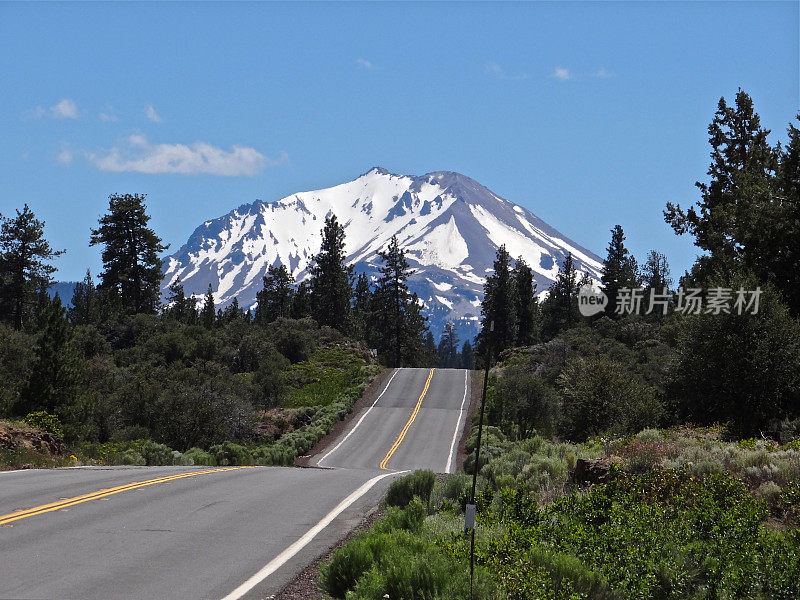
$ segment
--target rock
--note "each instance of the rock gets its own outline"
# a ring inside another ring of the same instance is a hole
[[[586,485],[601,484],[606,481],[610,468],[610,462],[606,459],[589,459],[579,458],[576,462],[575,468],[573,472],[573,478],[577,483]]]
[[[54,456],[59,456],[65,453],[66,447],[62,439],[55,434],[30,427],[16,425],[0,421],[0,449],[9,450],[30,450]]]

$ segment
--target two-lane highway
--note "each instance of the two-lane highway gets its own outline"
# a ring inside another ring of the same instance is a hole
[[[464,370],[397,369],[370,407],[353,417],[352,425],[317,459],[322,469],[275,468],[141,467],[83,468],[0,473],[0,600],[224,599],[259,599],[276,592],[309,562],[333,545],[375,505],[394,475],[408,469],[427,468],[440,472],[455,469],[454,455],[467,407],[469,376]]]
[[[343,434],[337,442],[317,462],[318,466],[369,469],[430,469],[437,472],[452,471],[455,465],[455,453],[463,424],[463,415],[467,408],[469,385],[469,372],[465,370],[447,369],[398,369],[393,375],[393,379],[373,405],[355,421],[353,428]]]

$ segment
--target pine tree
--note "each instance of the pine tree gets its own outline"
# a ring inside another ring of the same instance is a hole
[[[473,349],[469,341],[465,341],[461,349],[460,356],[460,368],[470,370],[475,368],[474,360]]]
[[[112,194],[109,198],[109,212],[100,218],[98,228],[91,230],[90,245],[103,244],[102,258],[104,267],[99,288],[112,291],[118,296],[123,310],[129,314],[142,313],[152,314],[156,312],[159,302],[162,260],[157,255],[168,248],[149,226],[150,216],[146,214],[145,195],[129,194],[120,195]]]
[[[665,255],[655,250],[651,250],[642,269],[642,282],[646,290],[653,289],[659,294],[663,293],[664,288],[670,289],[673,283],[670,272],[669,264]]]
[[[423,352],[425,359],[416,363],[420,366],[424,366],[433,367],[437,366],[438,359],[436,342],[432,332],[428,330],[425,334],[423,342]]]
[[[401,363],[410,366],[424,366],[435,362],[435,352],[426,356],[425,339],[428,333],[427,318],[422,312],[423,305],[416,293],[412,293],[408,301],[405,311],[405,319],[403,331],[403,341],[401,345]]]
[[[416,294],[410,294],[406,282],[412,272],[395,235],[391,240],[387,250],[377,252],[383,263],[380,268],[380,275],[373,296],[374,322],[376,337],[375,341],[381,355],[385,354],[389,356],[389,364],[393,366],[414,365],[424,361],[424,338],[427,327],[425,323],[426,319],[421,313],[419,300]]]
[[[291,314],[294,291],[293,287],[295,280],[284,265],[277,266],[273,265],[268,268],[267,274],[263,279],[263,288],[257,295],[256,321],[262,323],[272,322],[281,317],[289,317]]]
[[[491,344],[492,351],[495,357],[503,350],[514,346],[517,338],[517,318],[516,309],[517,303],[516,292],[510,269],[510,256],[504,245],[498,248],[493,267],[493,274],[487,278],[484,288],[484,298],[482,302],[481,312],[483,316],[482,329],[478,337],[478,342],[482,352],[486,350],[486,344]],[[494,333],[489,332],[491,322],[494,322]]]
[[[204,303],[200,313],[200,322],[206,329],[212,329],[216,322],[215,301],[211,284],[209,282],[207,293],[204,299]]]
[[[26,203],[22,211],[16,210],[16,218],[3,218],[0,227],[0,315],[8,316],[15,329],[20,330],[32,314],[38,292],[47,289],[52,283],[52,275],[57,269],[48,263],[65,251],[54,251],[44,236],[44,222],[38,220]]]
[[[164,311],[164,314],[180,322],[188,324],[193,324],[197,319],[196,299],[193,297],[186,298],[184,288],[179,278],[169,286],[169,294],[167,298],[167,305]]]
[[[312,316],[311,315],[311,299],[310,286],[307,281],[302,281],[297,285],[291,305],[290,317],[294,319],[300,319]]]
[[[750,96],[740,89],[736,96],[735,105],[730,107],[722,97],[714,118],[708,129],[712,161],[708,171],[709,183],[696,182],[701,197],[697,205],[685,210],[669,202],[663,216],[678,235],[688,233],[694,237],[695,245],[708,252],[698,260],[693,269],[692,280],[699,285],[707,285],[717,274],[729,279],[740,268],[753,271],[767,281],[774,241],[770,224],[775,222],[776,203],[773,203],[777,154],[767,141],[769,130],[763,129]]]
[[[372,292],[368,276],[364,273],[360,273],[357,278],[354,290],[353,304],[352,308],[353,314],[353,331],[355,339],[367,339],[369,336]]]
[[[550,286],[547,300],[543,303],[544,319],[543,333],[546,339],[551,339],[563,331],[570,328],[579,322],[580,317],[578,312],[576,299],[578,286],[577,273],[571,253],[569,253],[557,275],[555,282]]]
[[[800,130],[790,123],[788,129],[789,142],[780,152],[780,165],[778,175],[778,198],[774,205],[778,213],[770,230],[765,234],[773,240],[773,248],[770,254],[773,258],[770,262],[770,270],[774,275],[773,280],[776,286],[781,292],[794,316],[800,315]],[[800,113],[797,117],[800,122]]]
[[[78,282],[75,287],[68,311],[69,319],[72,324],[79,325],[86,325],[97,323],[99,319],[98,294],[90,271],[87,269],[86,275],[82,282]]]
[[[22,395],[23,406],[17,408],[20,415],[39,410],[44,410],[51,413],[72,401],[76,393],[80,375],[78,355],[72,344],[71,329],[66,317],[66,312],[57,293],[51,300],[44,290],[38,294],[37,329],[39,333],[35,353],[36,357],[29,382]]]
[[[218,321],[224,324],[228,324],[240,321],[249,321],[249,316],[239,307],[238,297],[234,297],[232,301],[222,310],[218,311]]]
[[[310,269],[311,277],[311,288],[312,314],[320,325],[328,325],[346,333],[348,328],[350,316],[350,305],[352,294],[352,267],[345,266],[344,240],[345,236],[343,226],[339,224],[335,215],[331,215],[325,219],[325,225],[322,231],[322,245],[319,253],[314,256]]]
[[[620,225],[615,225],[611,232],[611,238],[607,250],[607,256],[604,262],[604,267],[601,279],[602,284],[601,288],[608,298],[608,316],[614,316],[620,289],[638,287],[638,266],[634,258],[629,252],[624,243],[625,237],[623,229]]]
[[[515,311],[517,318],[517,330],[515,346],[527,346],[536,342],[539,337],[538,324],[538,303],[535,296],[536,285],[533,280],[533,271],[521,256],[516,261],[515,266],[511,273],[515,292]]]
[[[458,338],[453,322],[447,322],[444,329],[437,351],[438,362],[438,366],[442,368],[457,368],[459,363],[459,350],[458,345],[460,341]]]

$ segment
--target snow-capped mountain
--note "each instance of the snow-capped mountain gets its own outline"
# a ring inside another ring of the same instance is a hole
[[[347,260],[357,271],[375,275],[379,261],[377,250],[385,249],[392,236],[396,235],[414,271],[408,285],[424,302],[430,317],[429,325],[437,338],[448,319],[458,323],[462,340],[470,338],[478,330],[483,283],[491,269],[497,248],[504,243],[512,258],[522,256],[533,269],[539,293],[548,289],[568,252],[572,252],[577,270],[598,279],[602,268],[599,257],[567,238],[529,211],[497,195],[470,178],[454,172],[436,172],[421,176],[396,175],[378,167],[352,181],[321,190],[298,193],[274,202],[254,201],[199,226],[184,246],[165,261],[164,291],[179,278],[187,294],[203,295],[211,282],[216,301],[223,306],[237,297],[241,307],[253,306],[268,266],[283,263],[299,282],[308,276],[307,268],[311,258],[319,249],[325,217],[333,212],[345,228]]]

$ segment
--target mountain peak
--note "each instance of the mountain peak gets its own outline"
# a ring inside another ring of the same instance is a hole
[[[386,169],[382,167],[378,166],[374,166],[368,171],[360,176],[361,177],[368,175],[374,174],[386,176],[396,176],[396,174],[390,172]]]
[[[496,249],[504,244],[513,257],[522,256],[532,268],[539,291],[547,290],[568,253],[572,253],[577,269],[597,279],[602,268],[599,257],[560,233],[531,212],[500,197],[470,177],[453,171],[434,171],[421,176],[395,174],[377,165],[356,179],[326,189],[300,192],[275,201],[253,203],[254,210],[246,210],[246,205],[200,225],[182,247],[165,261],[164,291],[179,277],[187,294],[204,295],[210,283],[221,307],[237,299],[241,307],[251,308],[262,285],[262,277],[270,265],[284,264],[298,282],[307,279],[309,262],[319,249],[321,228],[326,216],[334,212],[345,230],[346,261],[358,271],[376,277],[379,260],[377,254],[396,235],[414,272],[408,284],[425,304],[433,333],[438,336],[447,321],[455,321],[466,340],[477,332],[485,277],[491,272]]]

